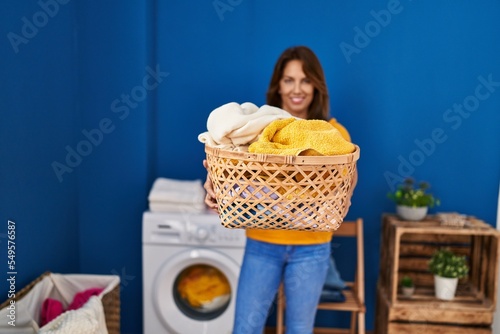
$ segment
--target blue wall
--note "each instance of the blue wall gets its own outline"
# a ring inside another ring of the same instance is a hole
[[[142,2],[96,1],[43,0],[27,2],[8,1],[1,13],[1,113],[1,204],[0,254],[7,262],[7,219],[15,221],[17,228],[17,287],[21,288],[45,271],[68,273],[114,274],[121,276],[122,333],[142,333],[141,224],[142,212],[146,209],[151,177],[148,144],[150,138],[148,129],[152,95],[143,85],[151,57],[151,4]],[[30,30],[23,31],[24,17],[29,21],[38,20],[40,27],[26,43],[11,43],[7,37],[10,31],[21,36],[31,36]],[[6,284],[1,285],[1,295],[7,297]],[[0,276],[5,281],[5,269]]]
[[[75,131],[79,117],[77,113],[77,60],[75,14],[75,6],[71,3],[59,7],[55,16],[50,19],[36,2],[9,1],[3,4],[0,16],[0,115],[0,218],[0,257],[2,261],[0,281],[5,283],[8,271],[17,272],[16,285],[19,289],[46,270],[54,271],[75,272],[79,270],[80,247],[77,242],[79,231],[77,183],[74,174],[63,182],[59,182],[52,168],[53,162],[64,160],[65,145],[74,145]],[[8,269],[7,238],[8,220],[14,222],[15,231],[15,255],[15,267]],[[1,283],[0,301],[7,299],[8,284]]]
[[[477,216],[494,225],[500,174],[499,136],[500,78],[500,25],[496,19],[500,13],[500,3],[492,0],[472,3],[465,1],[318,1],[307,3],[300,1],[227,0],[190,2],[174,1],[94,1],[76,2],[60,0],[58,11],[44,22],[40,3],[8,1],[0,13],[1,55],[0,106],[0,213],[0,258],[6,259],[7,220],[16,221],[18,286],[23,286],[44,271],[119,274],[122,278],[122,333],[140,333],[142,328],[141,261],[141,214],[147,207],[147,193],[155,177],[161,176],[184,179],[204,178],[203,148],[195,137],[204,130],[209,111],[229,101],[262,103],[275,60],[286,46],[304,44],[316,51],[325,69],[331,97],[332,115],[344,123],[363,152],[359,164],[360,179],[348,218],[365,218],[367,328],[373,329],[376,285],[379,263],[381,213],[395,210],[385,194],[405,175],[429,181],[443,204],[434,211],[456,211]],[[34,15],[40,27],[36,33],[24,31],[30,37],[13,44],[11,32],[23,37],[24,17],[33,23]],[[54,173],[54,160],[73,171]],[[338,259],[340,268],[350,267],[349,259]],[[81,150],[81,160],[67,152]],[[158,82],[152,79],[150,72],[157,72]],[[321,315],[319,321],[327,324],[330,320]]]
[[[85,140],[82,130],[94,130],[96,142],[92,154],[88,155],[79,167],[78,188],[80,264],[80,271],[104,274],[118,274],[121,278],[122,333],[140,333],[142,329],[142,279],[141,226],[142,212],[147,208],[147,194],[149,190],[148,129],[152,93],[144,87],[144,78],[148,76],[147,67],[151,66],[149,60],[151,49],[149,35],[151,13],[148,2],[98,1],[79,2],[77,7],[79,92],[78,101],[79,127],[76,132],[76,140]],[[151,85],[152,81],[147,79],[146,84]]]

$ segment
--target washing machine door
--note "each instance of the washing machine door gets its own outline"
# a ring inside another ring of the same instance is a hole
[[[215,333],[219,334],[232,333],[237,282],[240,268],[237,263],[229,257],[213,249],[206,249],[194,248],[182,251],[174,255],[165,262],[159,271],[154,284],[152,297],[155,310],[167,330],[171,333],[185,334],[189,333],[210,334]]]

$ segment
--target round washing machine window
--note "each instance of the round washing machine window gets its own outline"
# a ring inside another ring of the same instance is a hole
[[[187,316],[193,319],[200,320],[210,320],[216,318],[227,309],[232,293],[230,284],[226,275],[217,268],[211,265],[201,264],[197,264],[186,267],[179,273],[174,283],[172,293],[175,301],[179,309]]]
[[[168,333],[231,333],[234,316],[234,304],[236,293],[237,281],[240,269],[238,264],[230,257],[216,250],[199,248],[181,251],[169,258],[162,266],[155,279],[152,291],[153,304],[157,313]]]

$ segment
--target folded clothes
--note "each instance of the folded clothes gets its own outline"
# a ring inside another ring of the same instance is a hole
[[[327,276],[324,284],[320,299],[321,302],[345,302],[346,298],[342,291],[347,288],[347,286],[341,276],[337,268],[335,260],[332,254],[329,259],[329,267],[327,272]]]
[[[336,266],[336,263],[333,256],[330,256],[329,261],[329,267],[327,272],[327,276],[324,285],[324,289],[335,290],[335,289],[340,290],[345,289],[346,285],[339,272]]]
[[[258,153],[284,155],[323,156],[341,155],[354,152],[355,146],[350,142],[344,139],[340,132],[331,123],[321,120],[308,120],[289,118],[287,119],[275,120],[266,127],[257,141],[251,144],[248,149],[250,153]]]
[[[152,201],[154,202],[149,202],[149,210],[152,212],[164,212],[187,213],[198,213],[202,212],[206,210],[205,203],[194,204],[176,203],[162,202],[158,202]]]
[[[151,202],[172,203],[178,203],[198,205],[202,205],[204,202],[205,191],[201,180],[180,180],[165,178],[157,178],[153,184],[152,188],[147,199]]]
[[[337,289],[324,289],[321,293],[320,298],[320,302],[345,302],[346,298],[342,291]]]
[[[270,124],[273,120],[289,118],[293,116],[284,110],[276,107],[264,105],[259,108],[254,104],[249,102],[241,104],[230,102],[219,107],[213,110],[210,114],[207,121],[207,131],[198,136],[199,141],[212,147],[218,147],[224,149],[234,149],[238,147],[244,147],[255,141],[264,128]]]

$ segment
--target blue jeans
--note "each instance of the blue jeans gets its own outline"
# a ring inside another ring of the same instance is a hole
[[[281,280],[283,280],[286,299],[286,307],[285,322],[287,334],[312,334],[317,306],[326,277],[330,253],[330,243],[311,245],[283,245],[273,244],[247,239],[245,253],[239,279],[236,304],[235,319],[233,334],[262,334],[270,309],[275,299]]]

